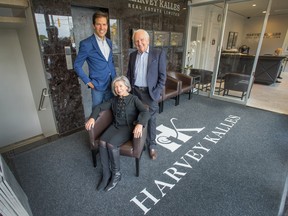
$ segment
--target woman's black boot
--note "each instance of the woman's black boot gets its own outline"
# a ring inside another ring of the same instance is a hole
[[[106,143],[102,141],[101,140],[99,144],[100,158],[102,166],[102,179],[100,183],[98,184],[97,189],[97,190],[101,190],[105,188],[110,180],[111,174],[109,166],[109,159],[108,152],[106,147]]]
[[[105,189],[105,191],[109,191],[116,187],[116,186],[121,179],[120,164],[120,157],[119,148],[110,148],[108,147],[109,156],[111,164],[111,167],[112,177],[108,185]]]

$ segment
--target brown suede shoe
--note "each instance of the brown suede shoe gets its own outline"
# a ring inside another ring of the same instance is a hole
[[[157,153],[155,149],[150,149],[149,154],[151,159],[154,160],[157,158]]]

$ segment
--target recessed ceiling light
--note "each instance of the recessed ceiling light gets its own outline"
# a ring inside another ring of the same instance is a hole
[[[251,5],[254,7],[257,5],[255,4]]]
[[[267,11],[263,11],[261,12],[265,14],[266,12]]]

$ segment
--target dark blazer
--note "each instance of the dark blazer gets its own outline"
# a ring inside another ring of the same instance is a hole
[[[166,53],[162,50],[149,47],[148,61],[147,70],[147,82],[150,96],[154,101],[158,101],[165,85],[166,79]],[[128,66],[127,77],[129,80],[133,88],[135,81],[135,65],[137,54],[137,50],[130,54],[129,64]]]
[[[124,97],[124,100],[126,105],[125,110],[126,122],[129,128],[133,129],[135,125],[139,123],[140,124],[144,126],[146,126],[150,118],[150,114],[148,110],[145,106],[140,100],[137,96],[130,94],[126,97]],[[114,122],[116,118],[117,120],[117,104],[118,96],[116,96],[114,97],[108,101],[98,105],[94,108],[90,117],[90,118],[94,118],[96,120],[100,112],[103,110],[111,109],[112,110]]]
[[[74,63],[74,68],[77,74],[85,84],[92,82],[96,90],[103,91],[110,87],[111,80],[110,77],[111,75],[112,81],[116,75],[116,72],[114,66],[112,55],[112,42],[107,37],[106,40],[111,50],[109,57],[107,62],[99,47],[94,34],[93,35],[81,41],[78,54]],[[89,78],[85,73],[82,67],[85,61],[87,62],[89,69]]]

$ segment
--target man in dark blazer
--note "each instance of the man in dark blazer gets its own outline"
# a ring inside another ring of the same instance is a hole
[[[158,112],[158,101],[165,85],[166,79],[166,53],[162,50],[149,47],[149,35],[144,29],[140,29],[135,31],[133,35],[133,42],[137,49],[138,50],[130,54],[127,76],[132,86],[132,93],[138,96],[143,103],[149,105],[149,110],[151,117],[148,123],[148,134],[146,142],[149,148],[149,153],[152,160],[154,160],[157,158],[156,145],[156,116]]]
[[[85,84],[91,88],[92,100],[92,108],[106,100],[110,99],[113,95],[111,89],[111,82],[116,75],[115,67],[114,66],[112,56],[112,42],[105,36],[107,32],[108,26],[108,15],[105,13],[99,11],[94,13],[92,18],[93,22],[93,26],[95,33],[91,36],[85,39],[80,42],[80,46],[78,54],[74,63],[74,68],[77,74]],[[85,61],[87,62],[89,70],[89,76],[86,75],[82,67]]]

